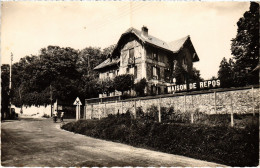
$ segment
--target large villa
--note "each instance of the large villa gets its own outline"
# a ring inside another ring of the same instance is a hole
[[[93,69],[99,72],[99,77],[102,81],[107,78],[113,78],[118,75],[127,74],[133,74],[135,82],[137,82],[144,78],[147,80],[148,84],[145,90],[146,95],[163,94],[168,93],[169,86],[173,86],[176,82],[176,80],[172,74],[175,70],[177,63],[181,65],[187,73],[185,74],[190,74],[192,70],[193,66],[193,62],[199,61],[199,58],[195,50],[191,40],[190,36],[186,36],[180,39],[169,42],[166,42],[149,34],[147,27],[143,26],[141,31],[134,28],[130,28],[122,34],[109,58]],[[187,76],[184,74],[178,82],[185,83],[187,82]],[[102,93],[100,97],[105,97]]]

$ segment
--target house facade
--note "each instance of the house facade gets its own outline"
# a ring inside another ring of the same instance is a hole
[[[99,78],[102,80],[108,78],[113,78],[118,75],[125,74],[132,74],[134,77],[135,83],[139,81],[144,78],[146,79],[148,84],[144,92],[148,95],[164,94],[168,93],[167,88],[172,85],[176,85],[176,82],[183,83],[187,83],[189,74],[192,72],[193,62],[199,61],[199,58],[195,50],[191,41],[190,36],[187,36],[169,43],[163,41],[155,37],[148,34],[148,28],[144,26],[141,31],[134,28],[129,28],[126,32],[122,34],[112,53],[111,52],[111,57],[106,60],[93,69],[99,72]],[[177,65],[181,65],[187,73],[183,74],[178,80],[182,80],[177,82],[174,75]]]

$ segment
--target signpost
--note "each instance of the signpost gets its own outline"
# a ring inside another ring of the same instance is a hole
[[[82,104],[79,98],[77,97],[74,103],[72,104],[75,105],[76,105],[76,120],[79,120],[80,118],[80,107]]]

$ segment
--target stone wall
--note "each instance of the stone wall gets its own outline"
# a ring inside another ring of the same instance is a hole
[[[114,102],[108,102],[96,104],[87,104],[85,108],[86,108],[86,119],[95,118],[99,118],[106,117],[110,114],[125,113],[127,110],[134,114],[136,109],[140,106],[144,112],[147,112],[147,109],[154,105],[158,107],[160,102],[161,106],[166,108],[173,107],[175,112],[180,113],[191,113],[195,111],[208,114],[228,114],[232,111],[239,114],[248,113],[259,112],[259,88],[241,88],[239,89],[217,89],[206,91],[201,91],[186,93],[180,93],[172,95],[165,95],[150,97],[137,98]]]

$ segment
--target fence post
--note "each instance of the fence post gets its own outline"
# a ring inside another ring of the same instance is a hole
[[[86,119],[86,106],[83,107],[84,110],[83,119]]]
[[[214,91],[214,102],[215,110],[215,114],[217,114],[217,108],[216,105],[217,107],[216,98],[216,91]]]
[[[174,108],[176,108],[176,113],[178,112],[178,102],[177,103],[174,103]],[[176,102],[178,100],[178,98],[176,98]],[[175,110],[175,109],[174,109]]]
[[[168,98],[170,99],[170,109],[172,106],[173,110],[173,113],[175,113],[175,104],[173,102],[172,97]],[[171,121],[173,119],[173,115],[171,113],[170,118]]]
[[[253,116],[255,116],[255,112],[254,101],[254,87],[252,87],[252,100],[253,112]]]
[[[121,99],[121,114],[123,114],[123,101]]]
[[[184,113],[186,113],[186,93],[184,96]]]
[[[91,120],[92,118],[92,117],[94,109],[93,104],[91,105],[90,118]]]
[[[193,106],[193,95],[191,95],[191,97],[192,105],[191,103],[192,108],[191,112],[191,123],[194,123],[194,112],[195,111],[192,111],[193,109],[194,110]]]
[[[104,104],[104,111],[105,117],[107,115],[106,104],[105,102]]]
[[[98,114],[98,118],[100,121],[101,111],[101,103],[99,102]]]
[[[114,113],[116,116],[117,112],[117,107],[116,109],[118,102],[118,100],[116,100],[114,107]]]
[[[134,119],[136,119],[136,114],[137,116],[136,111],[136,99],[134,99]]]
[[[160,96],[158,104],[159,109],[158,118],[160,124],[161,122],[161,98]]]
[[[232,94],[230,92],[231,105],[231,127],[235,126],[234,125],[233,111],[233,105],[232,98]]]

